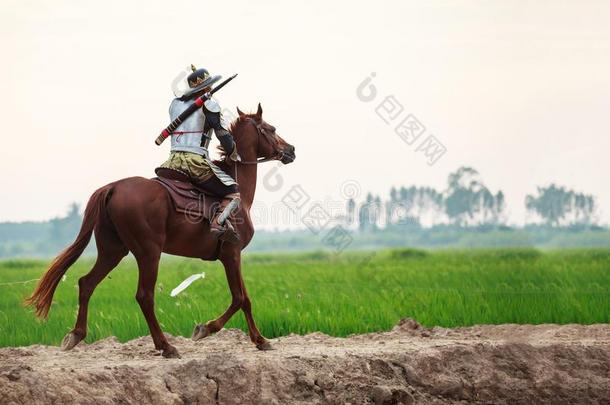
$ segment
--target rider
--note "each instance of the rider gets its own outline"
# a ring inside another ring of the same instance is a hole
[[[233,226],[227,218],[222,225],[218,221],[221,214],[229,205],[231,211],[238,207],[240,200],[238,185],[234,179],[223,171],[209,159],[208,148],[213,131],[220,142],[226,154],[226,158],[236,162],[241,160],[237,152],[235,143],[227,125],[221,114],[221,109],[216,100],[208,97],[203,106],[185,120],[171,135],[171,150],[169,158],[161,167],[180,171],[188,175],[193,183],[214,195],[222,198],[221,204],[210,222],[211,232],[221,240],[232,242],[238,242],[238,236]],[[171,104],[169,110],[171,121],[176,118],[200,96],[210,91],[212,85],[219,80],[221,76],[211,76],[207,70],[202,68],[198,69],[191,65],[192,72],[187,79],[189,90],[182,96],[174,99]]]

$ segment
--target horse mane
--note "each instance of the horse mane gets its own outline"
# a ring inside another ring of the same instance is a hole
[[[229,132],[233,135],[245,124],[249,122],[250,119],[255,119],[256,114],[246,114],[240,115],[230,124]],[[224,169],[226,166],[225,159],[227,154],[223,147],[219,144],[217,147],[219,154],[220,159],[214,160],[213,163],[219,166]]]

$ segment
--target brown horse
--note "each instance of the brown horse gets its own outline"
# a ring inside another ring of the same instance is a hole
[[[209,231],[209,223],[205,221],[195,222],[174,210],[165,188],[156,181],[139,177],[126,178],[107,185],[94,192],[87,205],[80,231],[75,241],[53,261],[26,303],[35,307],[37,316],[47,318],[54,292],[61,278],[82,253],[94,232],[98,255],[91,272],[79,279],[79,309],[75,327],[62,341],[62,350],[69,350],[85,338],[87,331],[87,316],[89,300],[95,288],[119,263],[131,251],[138,263],[139,277],[136,298],[147,322],[156,348],[166,357],[179,357],[178,351],[167,340],[161,330],[154,311],[154,295],[161,253],[211,260],[219,259],[223,263],[233,301],[220,317],[195,327],[192,339],[197,340],[219,331],[236,311],[242,309],[245,315],[251,340],[263,351],[272,347],[259,331],[252,316],[251,305],[241,274],[241,252],[253,238],[254,230],[249,212],[254,198],[257,176],[257,163],[272,160],[279,160],[286,165],[295,159],[295,148],[286,142],[275,132],[275,128],[262,119],[262,109],[259,103],[257,114],[244,114],[237,108],[239,115],[231,128],[242,162],[218,163],[227,173],[237,176],[242,199],[241,208],[235,215],[234,225],[240,238],[240,243],[220,243]]]

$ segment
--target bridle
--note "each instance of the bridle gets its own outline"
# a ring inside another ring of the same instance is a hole
[[[254,161],[243,161],[235,162],[235,167],[238,164],[244,164],[249,165],[254,164],[258,164],[271,161],[279,160],[281,161],[285,155],[283,151],[278,150],[276,154],[270,157],[261,158]],[[272,134],[271,134],[263,127],[261,122],[255,125],[258,135],[263,135],[267,140],[272,145],[277,143]],[[255,121],[251,120],[253,123]]]
[[[239,183],[238,176],[238,168],[239,164],[248,165],[257,165],[261,163],[278,160],[282,160],[285,155],[283,151],[278,150],[276,154],[270,157],[263,158],[252,161],[242,161],[234,162],[234,175],[235,181]],[[254,123],[257,130],[257,135],[261,135],[265,137],[270,144],[277,144],[276,140],[268,131],[263,128],[262,123],[256,123],[254,120],[250,119],[251,122]]]

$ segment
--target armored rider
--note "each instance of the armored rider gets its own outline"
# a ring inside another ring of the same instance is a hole
[[[221,204],[210,222],[210,228],[212,233],[221,240],[229,242],[237,242],[239,238],[233,226],[228,219],[221,224],[219,218],[224,210],[234,210],[239,204],[240,195],[236,181],[210,160],[208,149],[213,131],[226,153],[226,158],[236,162],[241,160],[237,153],[236,146],[228,126],[222,116],[220,107],[217,101],[209,96],[203,106],[187,118],[171,135],[171,149],[169,159],[161,167],[176,170],[188,175],[193,183],[216,196],[222,198]],[[207,70],[203,68],[198,69],[191,65],[192,72],[187,79],[189,89],[186,93],[172,101],[169,110],[171,121],[176,118],[199,97],[211,90],[211,86],[222,77],[218,75],[211,76]],[[231,212],[221,215],[224,217]]]

